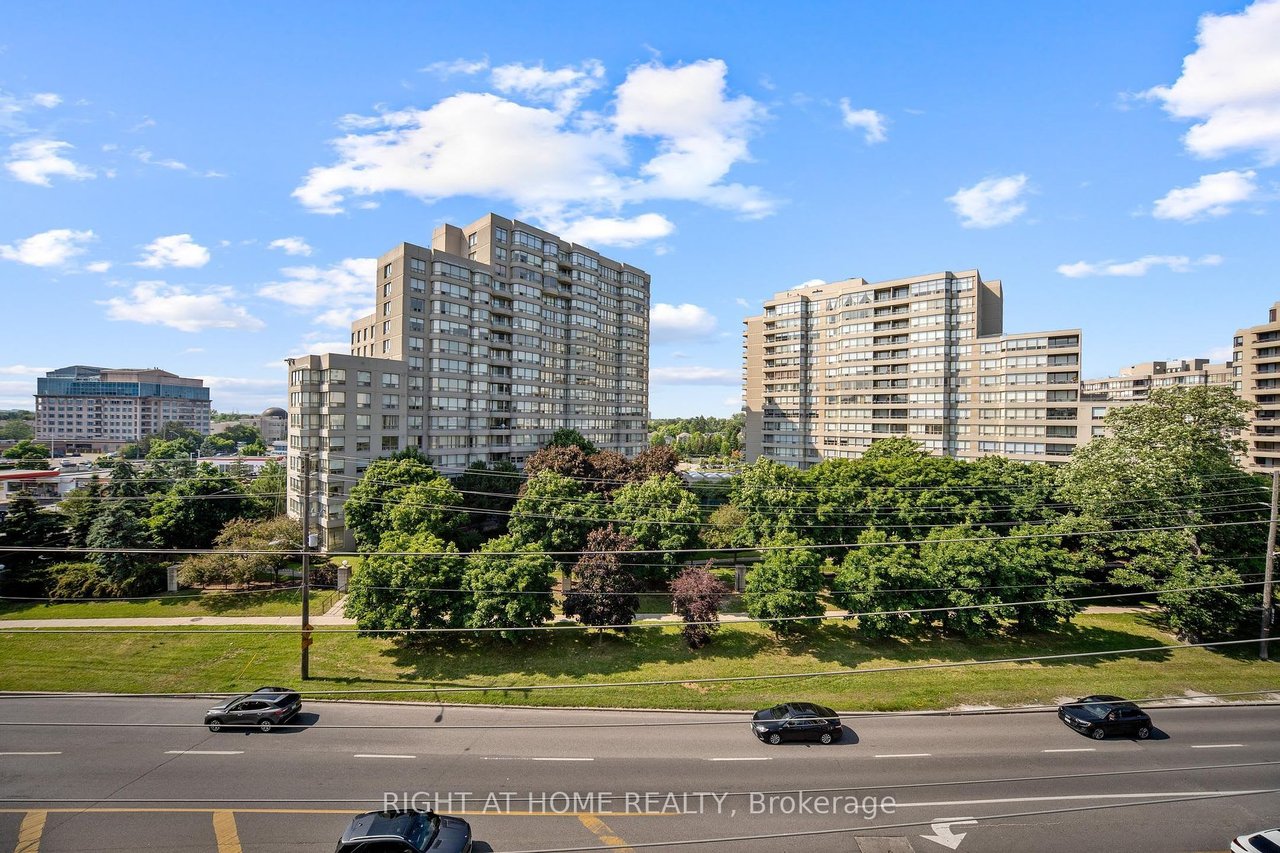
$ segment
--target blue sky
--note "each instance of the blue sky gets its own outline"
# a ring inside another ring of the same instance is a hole
[[[0,12],[0,269],[5,320],[0,356],[0,407],[31,407],[36,374],[61,365],[152,366],[207,379],[218,411],[252,411],[285,403],[284,356],[345,348],[348,321],[372,306],[372,259],[400,241],[427,243],[437,223],[466,224],[489,210],[530,220],[651,272],[653,283],[652,414],[727,414],[738,409],[741,319],[776,291],[815,279],[890,278],[975,267],[1005,283],[1005,326],[1010,332],[1082,327],[1088,377],[1148,359],[1226,355],[1234,329],[1262,322],[1275,300],[1280,139],[1280,2],[1007,3],[471,4],[207,4],[7,4]]]

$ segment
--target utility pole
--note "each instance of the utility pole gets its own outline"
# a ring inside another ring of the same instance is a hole
[[[1277,520],[1280,515],[1280,471],[1272,471],[1272,486],[1270,510],[1270,519],[1263,585],[1260,644],[1260,660],[1265,661],[1269,660],[1268,649],[1272,623],[1273,595],[1272,591],[1275,553],[1277,536]]]
[[[311,679],[311,453],[302,453],[302,680]]]

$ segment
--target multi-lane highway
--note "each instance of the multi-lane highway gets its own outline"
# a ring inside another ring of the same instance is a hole
[[[646,849],[644,845],[694,839],[737,838],[716,844],[658,849],[765,851],[788,849],[897,853],[918,851],[1223,851],[1235,834],[1280,824],[1280,706],[1190,707],[1151,711],[1159,731],[1152,740],[1089,740],[1065,728],[1052,713],[969,716],[849,716],[845,739],[838,744],[766,746],[752,737],[741,715],[532,710],[309,702],[297,725],[270,732],[209,732],[198,725],[208,700],[6,698],[0,705],[0,852],[47,853],[119,850],[192,851],[331,851],[351,813],[382,807],[390,795],[468,817],[482,850]],[[851,830],[807,837],[743,840],[743,836],[794,834],[817,830]]]

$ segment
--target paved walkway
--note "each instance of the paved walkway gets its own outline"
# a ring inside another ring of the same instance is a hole
[[[75,628],[100,627],[239,626],[299,627],[300,616],[190,616],[186,617],[143,617],[81,618],[10,620],[0,620],[0,630],[16,628]],[[356,621],[338,614],[342,601],[325,614],[313,616],[310,622],[315,627],[355,627]],[[1112,613],[1155,612],[1155,607],[1091,606],[1083,609],[1087,613]],[[635,619],[650,622],[681,623],[681,617],[672,613],[638,613]],[[724,613],[720,617],[722,622],[742,622],[751,619],[746,614]],[[838,618],[848,615],[846,610],[827,610],[827,618]],[[550,624],[576,624],[575,620],[561,619],[553,620]]]

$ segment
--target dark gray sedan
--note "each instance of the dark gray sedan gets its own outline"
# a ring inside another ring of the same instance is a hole
[[[226,728],[244,730],[253,727],[266,732],[296,716],[302,707],[300,695],[285,688],[263,687],[251,693],[232,697],[208,710],[203,721],[213,733]]]
[[[336,853],[427,853],[471,853],[473,847],[471,826],[462,819],[420,810],[406,809],[366,813],[356,816],[344,832],[336,849]]]
[[[778,705],[755,713],[752,723],[752,732],[761,740],[774,745],[787,741],[816,741],[827,745],[843,736],[843,727],[838,715],[830,708],[806,702],[792,702]]]

